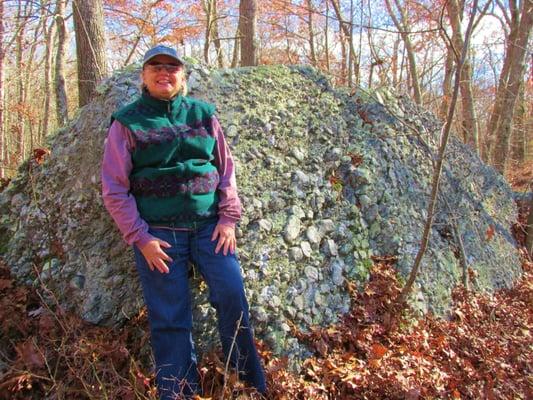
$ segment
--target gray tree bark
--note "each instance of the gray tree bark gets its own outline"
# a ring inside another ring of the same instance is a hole
[[[444,120],[446,117],[452,92],[452,82],[454,65],[454,61],[453,50],[448,46],[446,57],[444,69],[444,78],[442,84],[443,95],[439,110],[439,117]]]
[[[257,65],[257,49],[256,36],[257,14],[257,0],[240,0],[239,11],[242,22],[240,32],[242,36],[241,45],[241,66],[253,66]]]
[[[467,58],[465,60],[462,70],[460,89],[461,94],[462,114],[462,134],[464,142],[470,145],[475,151],[479,153],[479,136],[476,115],[474,105],[474,97],[471,84],[472,76],[472,69],[469,55],[468,57],[469,49],[466,49]],[[452,30],[452,41],[456,52],[461,54],[464,44],[461,25],[462,21],[463,7],[459,4],[458,0],[448,0],[446,3],[447,12]]]
[[[347,24],[343,19],[338,0],[331,0],[331,4],[333,5],[335,13],[339,22],[340,28],[342,32],[341,37],[342,38],[344,34],[344,39],[350,38],[350,31]],[[353,41],[349,41],[350,48],[351,49],[347,51],[343,48],[344,54],[344,60],[348,63],[355,63],[356,58],[357,59]],[[356,72],[355,80],[358,82],[360,81],[359,72],[359,66],[355,65],[354,69]],[[343,64],[343,77],[346,77],[347,64]],[[348,53],[354,58],[346,60],[346,53]],[[344,42],[343,38],[340,40]],[[344,46],[344,43],[341,45]]]
[[[218,67],[220,68],[224,68],[224,55],[219,34],[218,23],[219,18],[218,15],[217,3],[216,0],[213,0],[212,16],[212,27],[211,29],[212,35],[211,35],[213,43],[215,47],[217,57]]]
[[[236,68],[238,64],[239,60],[240,50],[241,40],[242,20],[242,16],[239,16],[237,29],[236,29],[234,45],[232,58],[231,63],[231,68]]]
[[[409,69],[414,99],[417,104],[422,104],[422,96],[419,81],[414,50],[408,33],[409,27],[404,10],[397,0],[395,0],[395,7],[399,12],[401,21],[398,19],[394,10],[389,0],[385,0],[385,3],[390,16],[401,35],[407,55],[409,63]]]
[[[217,4],[216,0],[203,0],[202,4],[206,17],[206,28],[204,40],[204,59],[207,64],[209,64],[209,49],[212,42],[215,46],[217,63],[219,68],[224,68],[224,58],[218,31],[218,25]]]
[[[68,119],[68,102],[66,94],[65,67],[67,41],[67,31],[64,18],[66,4],[66,0],[57,0],[55,14],[55,18],[57,29],[57,50],[55,64],[55,83],[56,105],[56,115],[58,127],[65,125]]]
[[[520,16],[520,20],[517,26],[516,40],[510,40],[508,44],[509,48],[505,56],[510,58],[507,80],[503,85],[499,86],[496,94],[498,109],[495,105],[491,118],[491,128],[493,129],[489,134],[495,138],[492,154],[492,159],[494,167],[503,174],[504,173],[509,154],[511,130],[516,101],[518,97],[520,86],[522,82],[525,71],[525,58],[528,42],[533,24],[533,0],[524,0],[521,6]]]
[[[107,63],[105,49],[105,35],[103,19],[103,11],[102,0],[73,0],[73,8],[74,26],[76,38],[76,46],[78,73],[78,86],[79,106],[81,107],[88,103],[94,94],[95,89],[98,84],[107,74]]]
[[[4,133],[4,59],[5,55],[4,50],[4,4],[3,0],[0,0],[0,178],[5,178],[5,171],[4,167],[6,163],[6,145]]]
[[[52,21],[48,27],[45,26],[45,38],[46,42],[45,57],[44,84],[44,105],[42,127],[38,140],[39,144],[48,134],[49,125],[50,119],[50,111],[52,99],[52,69],[53,55],[55,31],[55,21]]]
[[[529,254],[533,257],[533,198],[530,202],[530,209],[527,221],[526,242],[526,248]]]
[[[204,43],[203,50],[204,60],[206,64],[209,64],[209,50],[211,42],[211,38],[212,34],[211,35],[212,25],[212,14],[213,0],[202,0],[202,7],[204,11],[206,18],[206,26],[204,38]]]
[[[306,0],[306,4],[308,13],[308,19],[307,21],[309,36],[310,56],[311,64],[316,67],[317,65],[317,60],[315,48],[314,28],[313,23],[313,15],[314,11],[312,1],[310,0]]]
[[[518,29],[520,18],[519,8],[517,7],[516,0],[510,0],[509,4],[511,8],[511,18],[506,20],[508,24],[509,31],[506,40],[506,45],[504,61],[498,80],[497,91],[495,98],[492,112],[488,123],[487,132],[490,141],[489,148],[489,156],[492,161],[492,155],[495,143],[495,137],[493,137],[497,125],[498,125],[500,116],[502,112],[503,95],[499,95],[499,92],[506,86],[509,76],[510,66],[512,62],[512,58],[510,52],[514,50],[510,44],[513,43],[517,40]]]
[[[26,17],[29,3],[26,3],[24,10],[22,7],[22,2],[18,2],[17,13],[16,31],[18,32],[15,42],[15,64],[18,72],[17,83],[17,101],[19,106],[23,106],[25,98],[25,90],[23,72],[23,60],[25,28],[27,20]],[[15,160],[18,166],[24,158],[26,148],[24,122],[22,114],[22,110],[18,110],[16,118],[16,122],[14,125],[14,131],[17,143]]]
[[[330,72],[330,68],[329,47],[329,42],[328,38],[329,32],[329,1],[326,1],[326,11],[325,32],[325,49],[326,65],[326,69],[328,73]]]

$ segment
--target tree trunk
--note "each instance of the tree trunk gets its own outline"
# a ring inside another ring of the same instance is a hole
[[[413,47],[408,34],[409,28],[403,7],[395,0],[395,5],[400,15],[401,21],[397,18],[395,13],[389,0],[384,0],[388,11],[394,24],[400,33],[406,50],[409,63],[409,69],[414,98],[416,104],[422,104],[422,97],[419,82],[415,56]]]
[[[68,119],[68,102],[66,94],[65,67],[66,48],[68,43],[67,35],[67,31],[64,18],[66,0],[57,0],[56,5],[55,17],[57,28],[58,37],[57,44],[57,49],[55,65],[55,81],[56,103],[56,113],[58,126],[64,126]]]
[[[355,54],[353,38],[353,0],[350,0],[350,26],[348,39],[349,41],[349,56],[348,58],[350,61],[348,65],[348,87],[352,88],[353,84],[353,69],[354,63],[351,61],[355,59]]]
[[[527,124],[527,117],[526,115],[527,107],[525,95],[525,85],[523,82],[520,86],[518,97],[515,107],[512,125],[512,134],[511,155],[512,161],[518,165],[525,161],[526,149],[528,136],[528,132],[526,128]]]
[[[32,87],[33,80],[32,79],[32,73],[36,50],[39,40],[41,30],[45,28],[47,16],[46,15],[46,10],[43,6],[41,9],[41,15],[38,23],[35,28],[33,32],[33,38],[30,40],[31,42],[28,55],[25,58],[25,65],[27,73],[26,72],[24,86],[25,92],[24,102],[29,108],[31,104],[27,102],[27,97],[26,97],[28,93],[33,93],[34,91]],[[31,7],[26,15],[32,15],[34,10]],[[31,121],[30,122],[30,127],[32,126]]]
[[[6,152],[6,146],[4,134],[4,75],[4,1],[0,0],[0,179],[5,177],[4,167],[6,164],[6,160],[5,156]]]
[[[308,11],[308,26],[309,36],[310,56],[311,64],[316,67],[317,65],[317,60],[315,48],[314,30],[313,23],[313,14],[314,12],[312,2],[311,0],[306,0],[306,3]]]
[[[400,39],[399,37],[394,41],[393,50],[391,61],[392,86],[396,89],[399,81],[398,78],[398,54]]]
[[[204,41],[203,54],[205,63],[209,65],[209,50],[211,42],[211,36],[212,22],[213,24],[212,17],[212,11],[213,3],[217,0],[202,0],[202,7],[204,11],[206,18],[206,25],[205,30]]]
[[[257,54],[256,35],[257,13],[257,0],[240,0],[239,10],[240,16],[242,19],[241,31],[240,32],[242,36],[241,45],[241,66],[253,66],[257,65]]]
[[[443,81],[442,86],[443,95],[439,110],[439,117],[444,120],[446,117],[449,106],[449,102],[451,97],[452,89],[452,81],[454,66],[454,60],[453,49],[451,49],[449,43],[447,46],[447,52],[445,61],[444,72],[444,77]]]
[[[515,6],[513,6],[511,12],[511,17],[508,36],[506,39],[506,44],[504,62],[500,74],[492,111],[486,131],[486,135],[489,141],[488,147],[489,151],[488,157],[492,162],[492,156],[496,142],[496,138],[495,134],[499,119],[502,114],[502,108],[504,93],[509,77],[510,66],[513,61],[513,54],[510,54],[515,51],[513,44],[516,41],[518,32],[518,28],[520,21],[520,15],[519,10],[513,2],[509,2]]]
[[[328,73],[330,72],[330,68],[329,47],[329,42],[328,38],[329,30],[329,1],[326,1],[326,11],[325,32],[325,53],[326,69]]]
[[[529,254],[529,255],[533,257],[533,198],[530,202],[530,208],[528,217],[527,221],[526,240],[526,248]]]
[[[107,65],[105,49],[105,34],[103,20],[103,13],[102,0],[73,0],[73,6],[74,26],[76,38],[76,50],[77,54],[79,105],[81,107],[88,103],[94,94],[95,89],[98,84],[107,74]]]
[[[467,57],[465,45],[457,61],[457,68],[455,72],[453,92],[450,101],[448,113],[442,132],[436,161],[432,178],[431,191],[425,224],[420,247],[415,258],[414,264],[407,281],[402,290],[398,300],[398,304],[405,304],[410,292],[417,277],[421,262],[427,247],[431,231],[440,182],[440,178],[443,164],[446,153],[446,149],[459,92],[462,66]],[[467,46],[471,37],[475,13],[477,9],[478,0],[474,0],[472,11],[466,32],[464,41]]]
[[[516,102],[522,82],[525,70],[525,58],[527,46],[533,23],[533,0],[525,0],[522,4],[520,22],[518,26],[518,33],[515,40],[509,42],[510,49],[505,55],[512,57],[510,64],[507,83],[501,91],[498,87],[497,96],[502,96],[500,116],[494,116],[498,122],[494,129],[494,133],[491,132],[491,136],[495,136],[496,139],[492,156],[494,166],[499,172],[504,173],[509,152],[509,147],[512,121]]]
[[[46,44],[44,80],[44,105],[42,127],[38,140],[39,145],[48,134],[48,130],[50,119],[50,111],[52,96],[52,58],[53,54],[55,31],[55,21],[52,20],[50,25],[47,29],[45,23],[45,32]]]
[[[341,28],[339,31],[339,39],[341,50],[341,83],[344,85],[346,81],[347,75],[347,65],[348,61],[347,58],[346,41],[346,37]],[[341,24],[340,20],[339,23]]]
[[[29,3],[26,3],[26,7],[23,12],[22,6],[22,2],[19,1],[17,11],[17,19],[16,26],[18,33],[16,38],[15,63],[18,75],[17,80],[17,102],[19,107],[22,107],[24,103],[25,93],[23,73],[23,66],[22,62],[24,49],[23,44],[25,32],[25,25],[27,20],[25,17],[27,9]],[[15,161],[17,165],[21,163],[25,155],[25,135],[24,122],[22,114],[22,110],[18,110],[16,117],[16,122],[14,126],[15,135],[17,143]]]
[[[29,140],[29,146],[26,146],[30,153],[35,146],[36,136],[38,136],[40,131],[39,126],[33,115],[32,110],[34,106],[34,101],[28,101],[28,93],[34,94],[35,90],[32,86],[35,82],[33,74],[33,68],[37,46],[40,40],[41,30],[46,30],[47,17],[45,8],[41,6],[41,14],[38,22],[33,32],[33,36],[31,40],[31,44],[27,57],[26,55],[25,66],[26,70],[24,86],[24,93],[23,102],[24,106],[27,111],[26,118],[28,128]],[[33,4],[26,15],[33,15]]]
[[[231,64],[231,68],[236,68],[238,64],[239,60],[241,40],[242,22],[242,16],[239,16],[237,29],[236,29],[234,46]]]
[[[220,68],[224,68],[224,55],[219,34],[218,25],[218,18],[217,1],[213,0],[212,15],[212,26],[211,30],[212,34],[212,40],[216,50],[218,66]]]
[[[347,25],[342,16],[338,0],[331,0],[331,4],[333,5],[337,18],[339,21],[340,29],[344,35],[344,39],[350,38],[350,32]],[[346,62],[355,63],[356,55],[355,49],[353,43],[353,41],[349,41],[350,49],[348,53],[353,57]],[[359,67],[355,64],[355,70],[359,72]],[[359,81],[359,75],[356,76],[356,81]],[[347,75],[344,73],[343,78]],[[345,72],[347,67],[344,67]],[[346,53],[346,50],[343,51]]]
[[[466,49],[467,57],[462,69],[461,83],[460,87],[462,108],[462,134],[465,143],[469,144],[475,151],[479,153],[479,138],[476,115],[474,107],[474,98],[471,84],[472,70],[470,59],[468,55],[470,49]],[[448,0],[446,4],[447,11],[452,31],[452,40],[456,52],[461,54],[464,44],[461,25],[463,11],[457,0]]]

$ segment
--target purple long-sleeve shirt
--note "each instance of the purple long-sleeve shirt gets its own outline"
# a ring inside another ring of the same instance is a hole
[[[131,155],[136,146],[130,130],[119,122],[115,120],[110,127],[105,144],[101,173],[102,183],[102,192],[104,204],[121,232],[125,241],[130,245],[134,244],[141,247],[154,238],[148,232],[148,224],[141,217],[138,211],[135,199],[130,192],[130,185],[129,176],[132,169],[132,162]],[[216,118],[211,117],[211,131],[216,140],[214,151],[214,164],[218,171],[220,180],[218,187],[219,202],[218,206],[219,224],[234,226],[241,216],[241,205],[237,192],[233,158],[224,136],[221,126]]]

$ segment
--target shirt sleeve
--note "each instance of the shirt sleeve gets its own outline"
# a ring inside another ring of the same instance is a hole
[[[135,145],[130,130],[115,120],[110,127],[107,138],[105,142],[101,173],[103,203],[121,232],[124,239],[128,245],[136,244],[139,248],[154,238],[148,232],[148,224],[140,217],[134,197],[130,192],[130,185],[129,176],[132,169],[131,153]]]
[[[234,226],[241,219],[242,208],[240,200],[238,196],[235,174],[235,167],[234,160],[229,147],[226,141],[220,123],[214,115],[211,119],[211,124],[212,132],[216,140],[214,152],[214,163],[218,171],[220,180],[218,185],[219,203],[218,207],[219,223],[225,225]]]

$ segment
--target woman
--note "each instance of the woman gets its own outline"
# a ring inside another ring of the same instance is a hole
[[[194,261],[209,287],[209,300],[217,311],[219,332],[224,352],[243,380],[265,393],[265,379],[249,325],[248,311],[239,264],[235,255],[235,224],[240,218],[241,208],[236,189],[233,160],[214,112],[213,105],[185,96],[186,82],[184,64],[174,49],[160,45],[151,49],[145,54],[141,76],[143,85],[142,94],[137,100],[114,113],[105,146],[102,169],[103,202],[129,245],[133,245],[138,273],[141,281],[150,324],[152,345],[157,369],[156,380],[161,399],[175,399],[177,392],[189,396],[200,391],[193,343],[191,334],[192,318],[188,278],[188,261]]]

